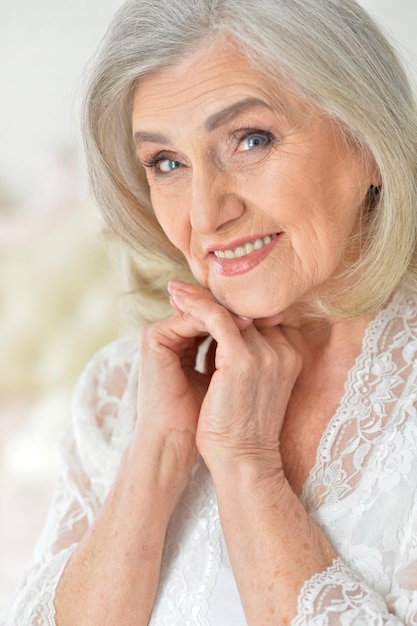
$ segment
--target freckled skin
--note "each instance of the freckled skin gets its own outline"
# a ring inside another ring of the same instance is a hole
[[[182,166],[164,173],[146,167],[154,210],[161,225],[171,242],[183,252],[197,281],[210,289],[220,303],[237,314],[254,318],[273,316],[298,303],[309,301],[313,290],[326,290],[328,280],[341,267],[342,259],[354,255],[350,238],[357,226],[359,214],[370,182],[369,168],[358,151],[344,141],[333,123],[311,108],[307,109],[283,88],[279,103],[276,97],[276,85],[255,70],[237,50],[230,46],[201,52],[171,68],[161,70],[143,80],[135,93],[132,123],[134,132],[160,133],[170,141],[145,141],[138,143],[139,160],[146,162],[157,154]],[[226,277],[217,272],[207,252],[209,246],[223,247],[237,240],[252,240],[254,236],[281,232],[280,242],[259,266],[238,276]],[[207,119],[235,103],[249,98],[261,100],[266,106],[254,105],[213,130],[205,129]],[[271,132],[274,140],[258,145],[241,141],[236,135],[247,128]]]

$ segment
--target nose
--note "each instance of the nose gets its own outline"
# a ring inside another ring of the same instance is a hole
[[[190,215],[190,222],[194,231],[202,235],[209,235],[226,231],[234,226],[235,222],[245,213],[245,204],[237,189],[236,180],[230,174],[215,167],[201,167],[194,170],[193,175],[192,193]]]

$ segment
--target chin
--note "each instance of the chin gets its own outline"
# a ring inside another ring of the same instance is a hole
[[[293,304],[296,294],[283,289],[281,293],[277,290],[272,294],[272,284],[268,281],[261,281],[257,284],[252,281],[245,284],[239,285],[231,283],[227,286],[210,281],[206,281],[205,285],[212,293],[218,302],[228,310],[236,315],[253,319],[260,319],[275,318],[283,313],[283,311]]]
[[[269,319],[273,320],[282,317],[282,309],[277,305],[268,307],[263,303],[256,304],[249,302],[236,303],[235,301],[227,298],[221,298],[215,297],[223,306],[236,315],[253,319],[254,320],[265,320]],[[276,322],[270,325],[275,325]]]

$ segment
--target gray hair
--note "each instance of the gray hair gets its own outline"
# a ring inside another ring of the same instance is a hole
[[[415,104],[406,75],[392,47],[368,14],[353,0],[203,0],[128,0],[115,15],[93,65],[85,98],[84,133],[88,165],[95,197],[112,231],[130,247],[136,259],[134,274],[141,291],[147,290],[157,297],[168,276],[177,275],[185,265],[182,255],[170,244],[154,217],[145,175],[135,156],[131,125],[133,92],[143,76],[178,62],[205,45],[227,38],[237,43],[256,68],[286,82],[306,103],[317,107],[340,127],[348,138],[358,144],[379,170],[383,184],[376,205],[371,208],[363,234],[361,259],[346,273],[347,289],[332,302],[321,303],[321,308],[331,314],[357,316],[378,308],[400,284],[417,291],[417,117]],[[157,265],[149,271],[149,258]]]

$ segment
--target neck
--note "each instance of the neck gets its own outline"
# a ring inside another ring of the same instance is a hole
[[[375,312],[362,317],[353,319],[337,318],[316,318],[291,314],[288,312],[280,326],[289,341],[303,357],[303,366],[302,373],[310,369],[313,364],[331,367],[337,354],[337,359],[351,361],[360,353],[364,334],[369,323],[375,316]]]

